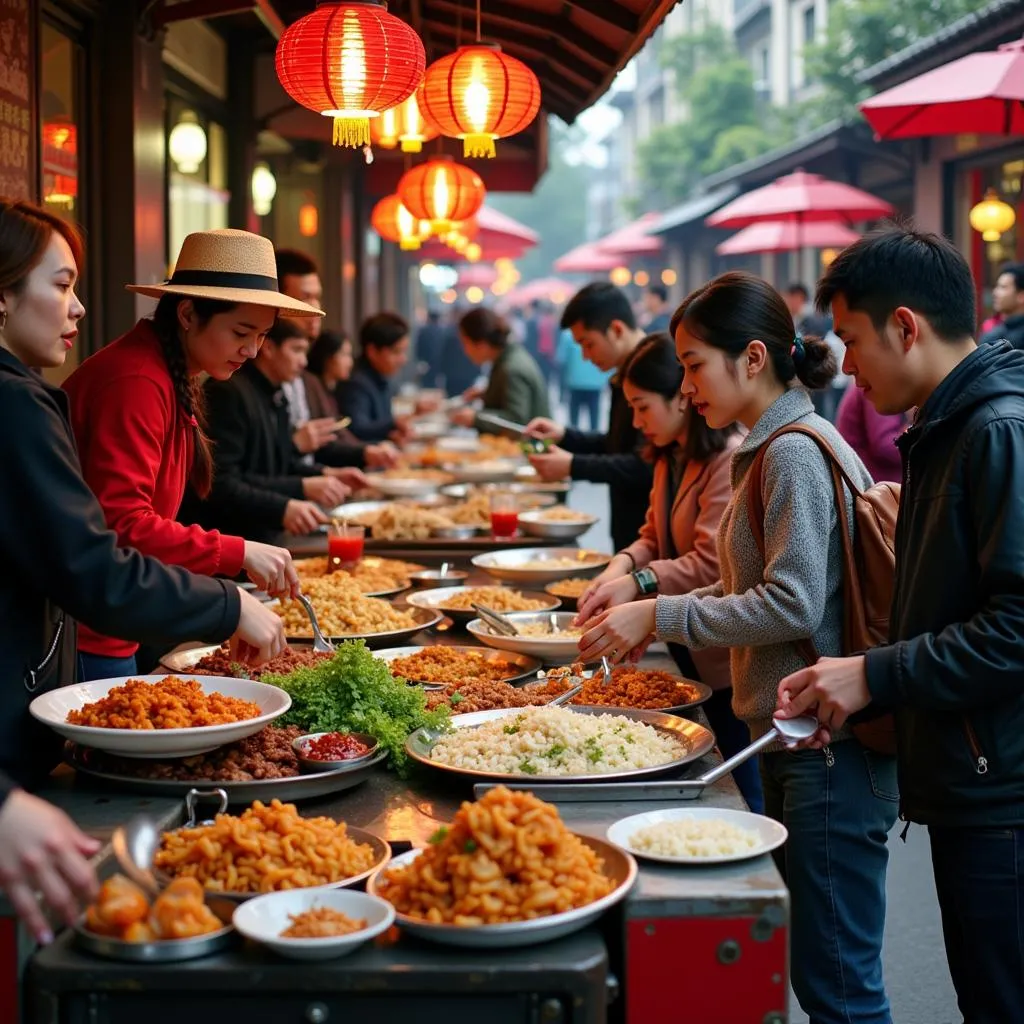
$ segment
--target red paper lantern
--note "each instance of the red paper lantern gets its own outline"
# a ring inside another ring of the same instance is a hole
[[[486,189],[480,176],[469,167],[456,163],[449,157],[439,157],[414,167],[403,175],[398,184],[397,193],[403,204],[414,217],[429,221],[434,232],[439,234],[450,230],[453,222],[466,220],[474,216],[482,206],[486,195]]]
[[[374,144],[386,149],[393,149],[400,143],[402,152],[417,153],[422,151],[423,144],[437,137],[440,133],[439,128],[424,117],[420,109],[418,98],[420,90],[419,90],[397,106],[385,111],[371,122],[371,137]]]
[[[396,193],[379,200],[371,213],[371,225],[383,239],[399,244],[403,250],[417,250],[431,234],[430,224],[424,220],[417,220],[405,207]]]
[[[420,105],[425,116],[438,125],[443,135],[464,140],[464,156],[469,157],[495,157],[495,139],[511,136],[522,131],[534,120],[540,107],[541,91],[537,77],[527,65],[494,46],[477,43],[461,47],[456,52],[434,62],[425,72]]]
[[[298,104],[334,119],[333,143],[357,148],[370,143],[369,120],[404,101],[420,85],[425,65],[425,52],[420,38],[409,25],[388,13],[384,5],[368,0],[320,3],[316,10],[287,27],[276,49],[276,71],[283,88]]]

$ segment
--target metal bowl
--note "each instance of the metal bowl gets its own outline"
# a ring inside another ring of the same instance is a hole
[[[506,549],[478,554],[471,559],[471,564],[499,580],[524,584],[542,585],[571,575],[590,578],[596,575],[610,563],[612,556],[591,550],[570,547],[554,548],[535,548]],[[541,563],[550,563],[552,568],[545,568]]]
[[[473,525],[465,525],[458,524],[446,527],[433,527],[431,530],[431,537],[438,538],[460,540],[470,539],[476,536],[477,532],[477,527]]]
[[[480,926],[461,926],[449,924],[434,924],[396,912],[396,924],[411,935],[449,946],[475,948],[510,948],[533,945],[566,936],[587,926],[596,920],[607,910],[625,898],[635,883],[638,871],[635,859],[627,852],[604,840],[577,833],[579,839],[601,858],[603,874],[616,883],[615,888],[607,895],[585,906],[569,911],[522,921]],[[388,886],[384,874],[390,867],[403,867],[413,862],[423,851],[412,850],[395,858],[372,875],[367,884],[367,892],[385,899]]]
[[[570,540],[579,537],[598,522],[598,517],[583,513],[577,513],[582,517],[577,520],[557,520],[549,521],[544,518],[550,514],[547,509],[538,509],[519,513],[519,524],[525,534],[534,536]]]
[[[386,477],[381,474],[372,474],[366,474],[371,487],[379,493],[392,498],[418,498],[438,492],[441,486],[455,481],[449,474],[439,479],[414,477]]]
[[[474,463],[458,462],[443,463],[443,468],[453,476],[457,481],[473,483],[489,483],[507,481],[512,481],[522,464],[520,460],[507,458],[495,458]]]
[[[435,770],[473,782],[488,780],[524,782],[541,786],[545,783],[584,783],[635,780],[670,773],[710,752],[715,745],[715,736],[709,729],[687,718],[650,710],[598,708],[590,706],[564,705],[563,709],[575,714],[596,716],[609,715],[644,723],[672,736],[681,746],[680,756],[669,762],[645,768],[625,769],[616,772],[582,775],[540,775],[504,773],[457,767],[433,760],[430,755],[434,745],[444,734],[425,727],[414,730],[407,739],[405,747],[410,757],[418,762]],[[451,725],[454,729],[473,728],[498,719],[515,716],[531,709],[527,707],[484,711],[452,716]]]
[[[482,619],[474,617],[466,626],[468,632],[481,642],[495,649],[534,656],[549,665],[562,665],[579,660],[578,637],[512,636],[506,636],[496,633]],[[569,629],[575,612],[525,612],[505,613],[504,617],[517,626],[551,623],[555,630]]]
[[[74,925],[74,938],[76,945],[88,952],[104,958],[133,963],[173,963],[208,956],[226,949],[234,940],[237,934],[229,921],[217,931],[193,938],[160,940],[149,942],[128,942],[94,933],[85,926],[84,914]]]
[[[413,607],[408,610],[416,622],[415,626],[375,633],[348,634],[340,636],[331,636],[326,638],[335,644],[353,640],[363,640],[369,648],[389,646],[412,637],[423,630],[431,628],[441,622],[443,614],[421,607]],[[296,643],[308,644],[312,638],[307,636],[287,637],[289,643]]]
[[[357,757],[338,760],[319,760],[306,757],[303,752],[306,744],[331,733],[327,732],[314,732],[298,737],[292,741],[292,747],[299,762],[302,772],[317,773],[362,765],[376,757],[379,745],[377,738],[369,734],[359,733],[349,733],[356,739],[370,748],[366,753]]]
[[[448,607],[445,603],[453,597],[474,588],[463,586],[439,587],[411,593],[406,600],[408,605],[416,609],[435,610],[451,618],[454,622],[462,624],[468,623],[477,617],[477,612],[472,609],[460,609]],[[539,593],[524,593],[523,596],[544,601],[546,610],[558,609],[560,603],[557,598]],[[543,608],[535,612],[522,612],[513,614],[540,615],[546,614]],[[516,653],[530,653],[522,650]]]
[[[355,502],[339,505],[327,513],[331,519],[352,520],[359,516],[369,513],[379,512],[388,507],[392,502],[385,500],[369,500]],[[330,524],[324,524],[321,528],[321,532],[327,532]]]
[[[539,660],[528,655],[523,655],[474,646],[451,646],[445,645],[446,649],[462,653],[470,653],[478,655],[489,661],[503,661],[514,667],[514,672],[503,680],[512,685],[537,678],[537,671],[542,667]],[[407,657],[423,651],[426,647],[408,646],[373,652],[374,656],[390,663],[400,657]],[[407,682],[421,685],[427,689],[441,689],[449,683],[429,683],[407,678]],[[449,682],[460,682],[454,679]]]
[[[456,500],[463,501],[468,499],[475,493],[479,492],[488,493],[494,490],[500,490],[519,495],[520,508],[545,508],[553,506],[559,503],[559,498],[557,494],[538,492],[521,484],[511,483],[504,485],[491,485],[487,484],[477,485],[464,483],[448,485],[441,489],[442,494]]]
[[[427,569],[417,572],[411,573],[409,577],[412,584],[418,588],[425,589],[445,585],[462,585],[469,575],[466,571],[450,569],[442,575],[439,569]]]

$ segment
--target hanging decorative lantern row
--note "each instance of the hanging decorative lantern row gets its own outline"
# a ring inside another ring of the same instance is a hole
[[[429,221],[434,232],[439,235],[449,231],[453,223],[466,220],[474,216],[482,206],[486,195],[486,189],[480,176],[470,168],[456,163],[447,157],[439,157],[414,167],[404,174],[398,184],[397,193],[403,204],[415,217]]]
[[[417,97],[419,89],[400,104],[383,112],[370,123],[371,138],[374,144],[385,149],[395,149],[400,143],[402,152],[417,153],[422,151],[423,144],[436,138],[440,133],[439,128],[426,120],[422,114]]]
[[[417,250],[431,236],[431,225],[425,220],[415,218],[403,204],[397,194],[392,194],[379,201],[375,206],[371,214],[371,225],[383,239],[399,244],[400,248],[407,251]]]
[[[537,77],[526,64],[502,52],[498,46],[477,43],[461,47],[454,53],[436,61],[427,68],[421,92],[420,105],[426,118],[438,125],[442,135],[464,140],[464,157],[492,157],[496,155],[495,140],[520,133],[535,119],[541,103],[541,89]]]
[[[300,105],[334,119],[333,144],[357,148],[370,144],[370,119],[401,103],[419,87],[425,66],[425,53],[421,39],[409,25],[387,12],[385,6],[369,0],[324,3],[288,27],[278,42],[275,64],[278,77],[285,91]]]

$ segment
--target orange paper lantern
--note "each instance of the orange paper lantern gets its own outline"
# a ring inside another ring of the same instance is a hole
[[[392,194],[379,201],[375,206],[371,214],[371,225],[383,239],[396,243],[404,250],[410,251],[419,249],[423,241],[430,237],[431,231],[430,224],[424,220],[417,220],[405,207],[397,194]]]
[[[318,209],[315,203],[307,202],[300,207],[298,212],[299,232],[304,237],[315,237],[318,232]]]
[[[429,221],[434,232],[439,234],[450,230],[453,222],[466,220],[474,216],[482,206],[486,195],[486,189],[480,176],[470,168],[454,162],[448,157],[439,157],[414,167],[403,175],[398,184],[397,193],[403,204],[415,218]]]
[[[511,136],[522,131],[535,119],[540,107],[541,91],[538,79],[526,64],[502,52],[499,47],[478,43],[461,47],[455,53],[435,61],[426,71],[421,92],[420,106],[425,116],[438,125],[443,136],[463,139],[465,157],[495,157],[495,139]]]
[[[276,52],[276,71],[283,88],[298,104],[334,119],[333,143],[357,148],[370,143],[369,121],[408,98],[421,82],[425,65],[425,52],[420,38],[409,25],[387,12],[385,5],[366,0],[321,3],[316,10],[290,25],[279,40]]]
[[[371,122],[371,137],[374,144],[386,149],[393,149],[400,144],[402,152],[417,153],[422,151],[423,144],[437,137],[440,133],[438,127],[427,121],[421,112],[418,100],[419,90],[397,106],[385,111]]]

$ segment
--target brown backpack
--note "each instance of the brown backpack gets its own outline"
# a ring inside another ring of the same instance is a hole
[[[829,462],[840,521],[843,552],[843,654],[854,654],[888,642],[895,567],[895,532],[901,486],[888,482],[878,483],[863,492],[855,485],[839,461],[830,443],[814,429],[800,424],[791,424],[774,432],[761,447],[754,459],[747,478],[749,523],[760,553],[765,558],[764,509],[762,490],[763,463],[768,448],[775,439],[785,433],[801,433],[816,442]],[[895,724],[892,714],[885,714],[852,726],[854,734],[864,746],[879,753],[892,754],[896,752]],[[812,639],[794,644],[809,666],[815,664],[819,656]],[[843,482],[853,495],[854,535],[851,544]]]

